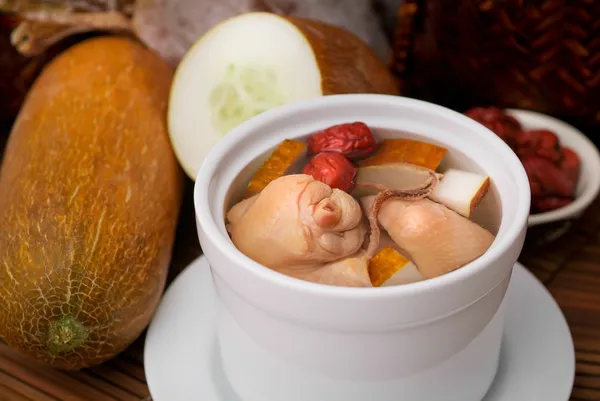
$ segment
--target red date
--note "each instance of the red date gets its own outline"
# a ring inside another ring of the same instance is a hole
[[[516,149],[516,137],[522,128],[519,122],[514,118],[506,113],[501,109],[497,107],[478,107],[470,109],[466,113],[466,115],[483,125],[492,131],[513,149]]]
[[[535,181],[530,178],[529,179],[530,189],[532,198],[541,197],[545,196],[544,195],[544,190],[541,184],[537,181]]]
[[[558,137],[552,132],[548,130],[526,130],[519,133],[516,137],[516,152],[520,158],[526,157],[532,155],[536,155],[547,159],[553,162],[557,162],[562,158]]]
[[[466,115],[482,124],[494,132],[513,149],[523,164],[528,176],[532,198],[532,212],[544,212],[560,208],[572,202],[580,171],[580,161],[578,155],[570,149],[561,147],[559,139],[554,132],[544,129],[525,130],[517,120],[498,107],[477,107],[467,111]]]
[[[522,161],[530,181],[537,184],[530,184],[533,190],[535,185],[539,184],[544,195],[549,195],[565,197],[569,198],[574,196],[574,182],[568,176],[566,172],[547,159],[536,156],[526,156]],[[539,196],[540,194],[535,194]]]
[[[336,125],[314,134],[307,140],[308,154],[317,154],[323,152],[334,152],[339,153],[352,160],[364,158],[372,154],[377,149],[377,142],[370,129],[367,125],[361,122],[356,122],[344,124]]]
[[[345,156],[340,153],[330,152],[321,152],[312,158],[308,164],[304,168],[303,173],[311,176],[317,180],[322,182],[333,188],[337,188],[346,192],[350,192],[354,189],[357,170],[354,166]]]
[[[571,198],[565,198],[557,197],[549,196],[551,197],[532,198],[532,203],[533,209],[539,212],[545,212],[557,209],[565,206],[571,203],[574,200]]]
[[[579,176],[580,168],[580,160],[578,156],[574,151],[567,147],[563,147],[561,151],[562,155],[560,166],[566,173],[573,182],[577,182]]]

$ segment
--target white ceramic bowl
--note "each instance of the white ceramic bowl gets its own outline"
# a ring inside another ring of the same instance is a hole
[[[532,226],[579,217],[590,204],[595,200],[600,190],[600,154],[595,146],[583,133],[572,126],[562,121],[544,114],[520,109],[507,109],[506,112],[514,117],[527,129],[547,129],[556,133],[562,145],[569,147],[577,153],[581,160],[581,169],[576,191],[576,199],[568,205],[552,211],[530,215],[528,219],[528,225]]]
[[[202,165],[195,184],[194,198],[199,239],[211,267],[222,313],[217,316],[217,338],[223,366],[230,384],[244,401],[363,401],[368,398],[384,401],[464,401],[479,401],[488,389],[496,372],[502,334],[503,315],[500,307],[510,279],[510,274],[523,245],[530,202],[529,186],[524,169],[515,154],[491,131],[463,115],[433,104],[407,98],[377,95],[340,95],[289,104],[262,114],[238,126],[217,144]],[[379,138],[399,136],[419,138],[450,148],[445,164],[488,174],[494,184],[478,210],[486,212],[476,217],[484,225],[497,232],[496,240],[484,255],[463,268],[437,278],[403,286],[380,288],[350,288],[321,285],[290,278],[260,265],[239,252],[231,242],[224,224],[225,213],[265,157],[285,138],[305,138],[311,133],[332,125],[352,121],[363,121],[373,128]]]

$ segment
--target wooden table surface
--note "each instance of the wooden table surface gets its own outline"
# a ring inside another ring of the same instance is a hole
[[[537,240],[549,232],[546,227],[531,231],[520,261],[527,267],[547,286],[562,308],[570,325],[575,342],[577,362],[576,366],[577,372],[571,400],[600,400],[600,199],[598,199],[580,220],[574,222],[568,232],[553,243],[546,245],[538,245]],[[0,344],[0,401],[13,401],[32,400],[36,401],[77,400],[101,401],[106,400],[139,401],[147,398],[149,393],[145,380],[143,365],[143,335],[129,349],[114,359],[99,367],[78,372],[63,372],[40,367],[22,357],[4,345]],[[169,282],[189,263],[202,253],[196,238],[190,183],[185,198],[170,275]]]

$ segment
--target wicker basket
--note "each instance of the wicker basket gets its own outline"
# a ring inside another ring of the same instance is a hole
[[[408,95],[440,103],[456,109],[462,109],[476,105],[494,105],[530,109],[553,115],[571,122],[592,132],[600,129],[600,0],[405,0],[398,12],[398,23],[396,29],[393,69],[400,79],[404,92]]]

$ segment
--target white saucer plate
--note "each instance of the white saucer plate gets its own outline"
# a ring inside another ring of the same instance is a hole
[[[208,262],[204,257],[200,257],[186,268],[169,287],[147,332],[144,355],[146,378],[154,401],[242,401],[229,386],[221,365],[215,334],[216,296]],[[543,285],[523,266],[516,264],[506,298],[506,316],[504,337],[499,369],[495,381],[483,401],[568,401],[574,380],[575,364],[575,354],[571,335],[561,310]]]

